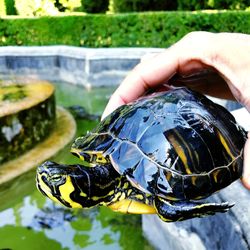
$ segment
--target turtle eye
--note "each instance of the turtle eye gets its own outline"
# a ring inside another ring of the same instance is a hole
[[[51,181],[55,182],[59,182],[62,178],[62,176],[58,174],[56,175],[51,176]]]

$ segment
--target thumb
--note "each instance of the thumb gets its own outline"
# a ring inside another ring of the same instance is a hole
[[[243,184],[246,188],[250,190],[250,138],[249,140],[250,135],[248,131],[248,138],[245,144],[244,149],[244,157],[243,172],[243,176],[242,180]]]

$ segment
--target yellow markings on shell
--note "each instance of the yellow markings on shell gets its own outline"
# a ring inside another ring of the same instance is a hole
[[[177,136],[178,136],[179,139],[181,139],[182,144],[186,146],[185,147],[188,151],[188,153],[190,157],[192,162],[194,162],[193,160],[192,153],[190,149],[190,147],[183,138],[177,131],[175,131]],[[184,164],[187,172],[187,174],[191,174],[192,173],[191,170],[190,170],[188,165],[186,156],[184,151],[182,147],[180,145],[180,147],[182,150],[182,152],[185,158]],[[180,157],[182,161],[182,157],[180,155]]]
[[[177,154],[179,156],[185,167],[187,174],[192,174],[191,170],[189,168],[187,158],[184,151],[182,146],[178,143],[174,137],[174,135],[171,135],[167,138],[169,139]],[[181,139],[183,144],[186,144],[183,140],[181,136],[175,131],[176,135]],[[188,149],[189,153],[191,153],[189,148],[188,147],[188,146],[185,147]],[[191,157],[191,154],[190,155]]]
[[[155,214],[156,212],[155,208],[149,205],[144,204],[133,200],[126,199],[124,200],[118,201],[108,206],[111,209],[116,212],[126,213],[133,214]]]
[[[59,186],[59,190],[62,198],[63,200],[69,203],[72,208],[82,208],[81,204],[78,203],[73,201],[70,197],[70,195],[75,189],[72,182],[70,177],[68,175],[66,178],[66,182],[63,184]]]
[[[222,144],[229,156],[233,159],[235,159],[235,158],[230,149],[227,143],[222,134],[218,131],[217,132],[218,136]]]
[[[191,179],[191,183],[195,186],[196,186],[196,182],[197,176],[192,176]]]
[[[84,153],[88,155],[90,159],[88,161],[91,163],[96,163],[105,164],[109,162],[105,156],[103,155],[103,151],[83,151]],[[82,154],[80,153],[83,152],[79,149],[73,148],[71,149],[71,153],[73,153],[77,154],[77,156],[81,159],[79,160],[85,161],[86,161],[86,160]]]
[[[38,182],[41,188],[45,193],[48,197],[49,198],[54,201],[61,204],[61,202],[55,197],[51,194],[51,190],[42,179],[40,175],[38,175]]]
[[[171,172],[167,172],[165,176],[166,176],[167,181],[170,181],[171,177],[172,177],[172,173]]]
[[[219,170],[214,170],[216,171],[213,171],[212,175],[216,184],[218,182],[218,178]]]

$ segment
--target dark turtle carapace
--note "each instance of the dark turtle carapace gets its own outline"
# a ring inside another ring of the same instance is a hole
[[[243,157],[243,147],[246,140],[246,133],[236,122],[234,118],[227,110],[211,101],[204,96],[185,88],[179,88],[144,97],[132,103],[120,107],[103,120],[94,130],[83,137],[77,138],[72,146],[71,152],[87,163],[90,167],[79,165],[62,165],[52,162],[46,162],[37,169],[37,187],[44,194],[53,200],[59,201],[66,206],[87,208],[99,205],[105,205],[116,211],[141,214],[150,213],[156,213],[164,221],[176,221],[196,217],[201,217],[219,212],[224,212],[234,205],[227,202],[221,203],[207,203],[200,200],[227,186],[240,177],[242,173]]]

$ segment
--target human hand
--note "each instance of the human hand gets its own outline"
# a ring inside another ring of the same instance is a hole
[[[130,102],[145,94],[149,89],[156,89],[164,85],[164,87],[177,86],[187,86],[197,91],[213,96],[230,99],[235,99],[242,104],[250,111],[250,35],[234,33],[219,33],[217,34],[205,32],[192,32],[187,35],[178,42],[163,52],[144,60],[131,71],[114,93],[105,109],[102,117],[106,116],[119,106]],[[250,139],[248,139],[245,145],[244,152],[244,168],[242,181],[246,188],[250,189]]]

